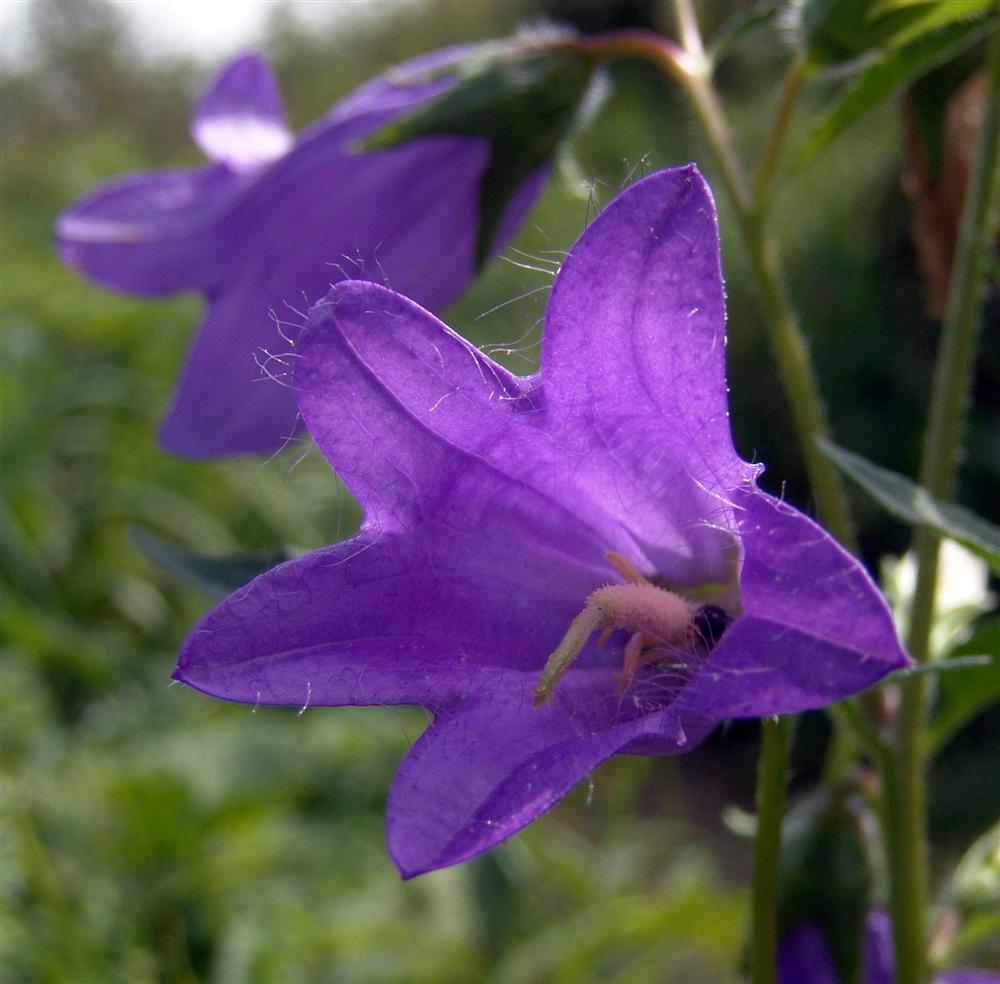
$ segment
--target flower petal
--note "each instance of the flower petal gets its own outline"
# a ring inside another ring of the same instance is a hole
[[[693,745],[670,710],[610,726],[608,696],[614,697],[614,679],[611,670],[567,674],[552,706],[533,707],[531,698],[536,676],[508,671],[465,703],[438,716],[400,766],[387,803],[387,834],[390,853],[405,878],[469,859],[514,834],[551,807],[607,758],[650,735],[656,737],[659,754],[686,751]],[[574,708],[599,708],[592,718]]]
[[[474,497],[462,528],[447,514],[428,520],[417,534],[392,534],[369,528],[352,540],[297,558],[264,574],[220,604],[195,627],[181,652],[175,678],[215,697],[252,703],[289,705],[414,704],[435,708],[476,691],[486,671],[518,667],[534,678],[599,574],[585,563],[553,553],[542,534],[511,535],[520,527],[501,502],[490,503],[493,489],[468,487]]]
[[[758,472],[740,459],[733,448],[730,432],[725,377],[725,305],[717,221],[710,190],[694,165],[661,171],[631,186],[607,207],[580,238],[563,265],[549,301],[541,362],[552,411],[584,434],[595,432],[622,441],[633,427],[639,432],[623,455],[642,475],[648,472],[649,437],[655,424],[665,456],[686,462],[696,478],[714,488],[729,489]]]
[[[815,523],[788,505],[754,488],[737,494],[744,559],[740,582],[742,611],[677,700],[687,712],[714,713],[720,718],[760,716],[793,712],[822,706],[867,688],[892,671],[906,666],[910,662],[900,645],[888,607],[864,568]]]
[[[350,282],[337,285],[323,304],[315,307],[299,348],[295,379],[301,412],[319,446],[366,510],[367,519],[383,528],[407,528],[446,515],[450,524],[495,526],[494,514],[508,518],[514,540],[522,534],[542,538],[555,550],[593,565],[596,581],[577,599],[577,611],[588,593],[612,573],[604,558],[607,549],[625,549],[623,529],[596,503],[590,503],[572,486],[572,462],[561,457],[561,450],[544,431],[544,414],[536,400],[535,380],[514,377],[413,302],[378,285]]]
[[[780,941],[778,951],[777,984],[838,984],[837,972],[826,938],[820,928],[810,920],[800,923]]]
[[[674,582],[693,583],[726,579],[727,547],[736,524],[725,492],[759,472],[736,456],[729,429],[725,376],[724,298],[714,203],[700,174],[693,166],[662,171],[628,188],[598,216],[568,255],[554,286],[547,313],[541,365],[548,409],[568,450],[576,452],[592,496],[616,503],[619,517],[632,531],[655,570]]]
[[[224,164],[238,172],[251,170],[283,156],[292,146],[293,137],[287,126],[279,89],[269,66],[263,58],[252,53],[236,59],[225,68],[202,97],[192,120],[192,137],[211,161]]]
[[[881,908],[874,908],[868,914],[865,924],[865,931],[863,941],[863,963],[862,984],[895,984],[895,957],[893,947],[893,932],[891,920],[888,912]],[[937,979],[934,984],[940,984]]]
[[[192,457],[273,450],[281,446],[295,428],[295,404],[293,391],[265,378],[269,374],[287,383],[284,364],[272,358],[290,350],[310,304],[326,295],[331,282],[348,277],[387,280],[429,306],[440,306],[456,295],[471,277],[479,178],[487,150],[480,141],[446,137],[363,158],[339,151],[336,140],[313,140],[308,153],[296,151],[269,169],[216,229],[221,286],[211,297],[210,308],[191,349],[160,440],[170,450]]]
[[[224,209],[240,186],[240,180],[225,168],[202,168],[141,173],[102,185],[59,216],[56,227],[58,253],[63,262],[102,284],[130,293],[158,296],[194,288],[209,289],[219,275],[208,231],[214,218]]]

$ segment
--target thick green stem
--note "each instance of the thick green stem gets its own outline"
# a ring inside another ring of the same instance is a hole
[[[762,742],[758,766],[757,789],[757,830],[754,848],[751,923],[751,984],[774,984],[776,978],[777,926],[782,823],[785,803],[786,775],[788,767],[792,719],[788,717],[764,719],[762,723]]]
[[[953,495],[980,326],[983,290],[988,271],[987,259],[997,225],[1000,181],[1000,33],[991,40],[988,59],[989,79],[977,153],[966,194],[932,391],[920,479],[923,486],[945,502]],[[925,820],[926,794],[928,677],[920,674],[903,684],[895,741],[894,771],[886,778],[888,855],[898,981],[902,984],[923,984],[928,978],[927,953],[929,883]],[[907,644],[912,657],[922,663],[931,659],[930,644],[939,561],[939,538],[925,528],[915,534],[917,572]]]

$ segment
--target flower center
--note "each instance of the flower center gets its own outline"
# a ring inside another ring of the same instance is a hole
[[[641,667],[663,659],[666,651],[689,648],[700,644],[707,651],[711,650],[731,621],[729,614],[717,605],[702,605],[649,581],[622,555],[610,551],[607,556],[611,564],[625,580],[626,584],[609,584],[596,589],[588,597],[584,608],[571,622],[564,637],[547,661],[535,692],[535,705],[551,700],[555,685],[577,657],[593,634],[600,631],[599,645],[603,646],[616,629],[631,633],[623,651],[623,682],[626,687]]]

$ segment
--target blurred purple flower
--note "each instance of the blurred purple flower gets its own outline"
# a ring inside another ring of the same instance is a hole
[[[778,958],[778,984],[837,984],[838,978],[834,960],[823,932],[813,922],[802,922],[780,944]],[[861,984],[894,984],[895,974],[891,920],[884,909],[876,908],[868,914],[862,948]],[[990,971],[967,968],[950,968],[935,975],[932,984],[1000,984],[1000,974]]]
[[[689,750],[724,718],[776,714],[820,706],[862,689],[906,663],[885,604],[864,570],[811,520],[755,487],[760,468],[738,458],[730,437],[725,376],[724,300],[715,209],[709,190],[694,166],[661,172],[630,187],[595,220],[564,261],[548,304],[540,373],[524,378],[510,374],[408,299],[372,283],[341,283],[312,311],[298,349],[295,377],[302,414],[317,443],[365,509],[365,521],[356,538],[282,564],[227,599],[194,629],[182,651],[175,678],[213,696],[256,704],[305,705],[418,704],[433,711],[435,719],[402,763],[387,804],[389,849],[405,877],[468,859],[507,838],[549,808],[600,763],[616,753],[673,754]],[[622,580],[608,553],[689,597],[692,621],[683,637],[645,651],[641,666],[627,682],[620,674],[626,633],[615,631],[604,649],[592,638],[554,690],[552,704],[532,705],[542,667],[595,588]],[[701,603],[716,605],[734,619],[713,646],[692,630]]]
[[[474,276],[481,179],[491,153],[486,140],[456,136],[425,138],[396,149],[366,155],[352,151],[356,141],[448,88],[455,78],[434,72],[476,49],[459,47],[416,59],[359,88],[296,138],[288,130],[277,85],[266,62],[252,54],[231,62],[204,94],[192,121],[192,136],[212,163],[206,167],[140,173],[102,185],[61,215],[57,224],[58,251],[63,261],[96,281],[127,293],[160,296],[191,289],[203,292],[209,304],[161,431],[161,442],[168,450],[194,457],[275,450],[294,431],[294,392],[267,380],[288,375],[280,354],[287,348],[279,329],[280,321],[301,322],[298,313],[327,292],[331,282],[346,278],[383,280],[435,310],[459,296]],[[507,209],[494,247],[501,248],[511,237],[543,186],[544,168],[524,182]]]

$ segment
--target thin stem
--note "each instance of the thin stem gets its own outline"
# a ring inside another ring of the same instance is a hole
[[[696,15],[691,0],[673,0],[675,19],[682,48],[691,55],[704,61],[704,48]]]
[[[771,187],[776,174],[795,106],[802,88],[809,74],[809,59],[803,54],[796,58],[786,76],[781,91],[774,122],[771,128],[768,141],[757,172],[755,198],[758,211],[762,213],[767,211],[770,199]]]
[[[777,921],[782,822],[784,811],[792,718],[786,717],[764,719],[762,723],[762,742],[758,766],[757,795],[757,830],[754,848],[752,896],[751,970],[751,984],[774,984],[776,979]]]
[[[938,359],[936,364],[920,478],[922,486],[946,502],[953,494],[969,399],[973,367],[980,329],[983,290],[988,270],[986,257],[996,231],[1000,188],[1000,34],[993,35],[988,54],[989,85],[985,99],[978,148],[965,199]],[[903,683],[896,735],[895,772],[887,783],[890,875],[898,981],[902,984],[922,984],[928,979],[927,952],[929,879],[925,823],[926,793],[928,676],[920,674]],[[924,528],[916,532],[917,575],[907,642],[911,654],[920,664],[928,661],[939,561],[939,538]]]

